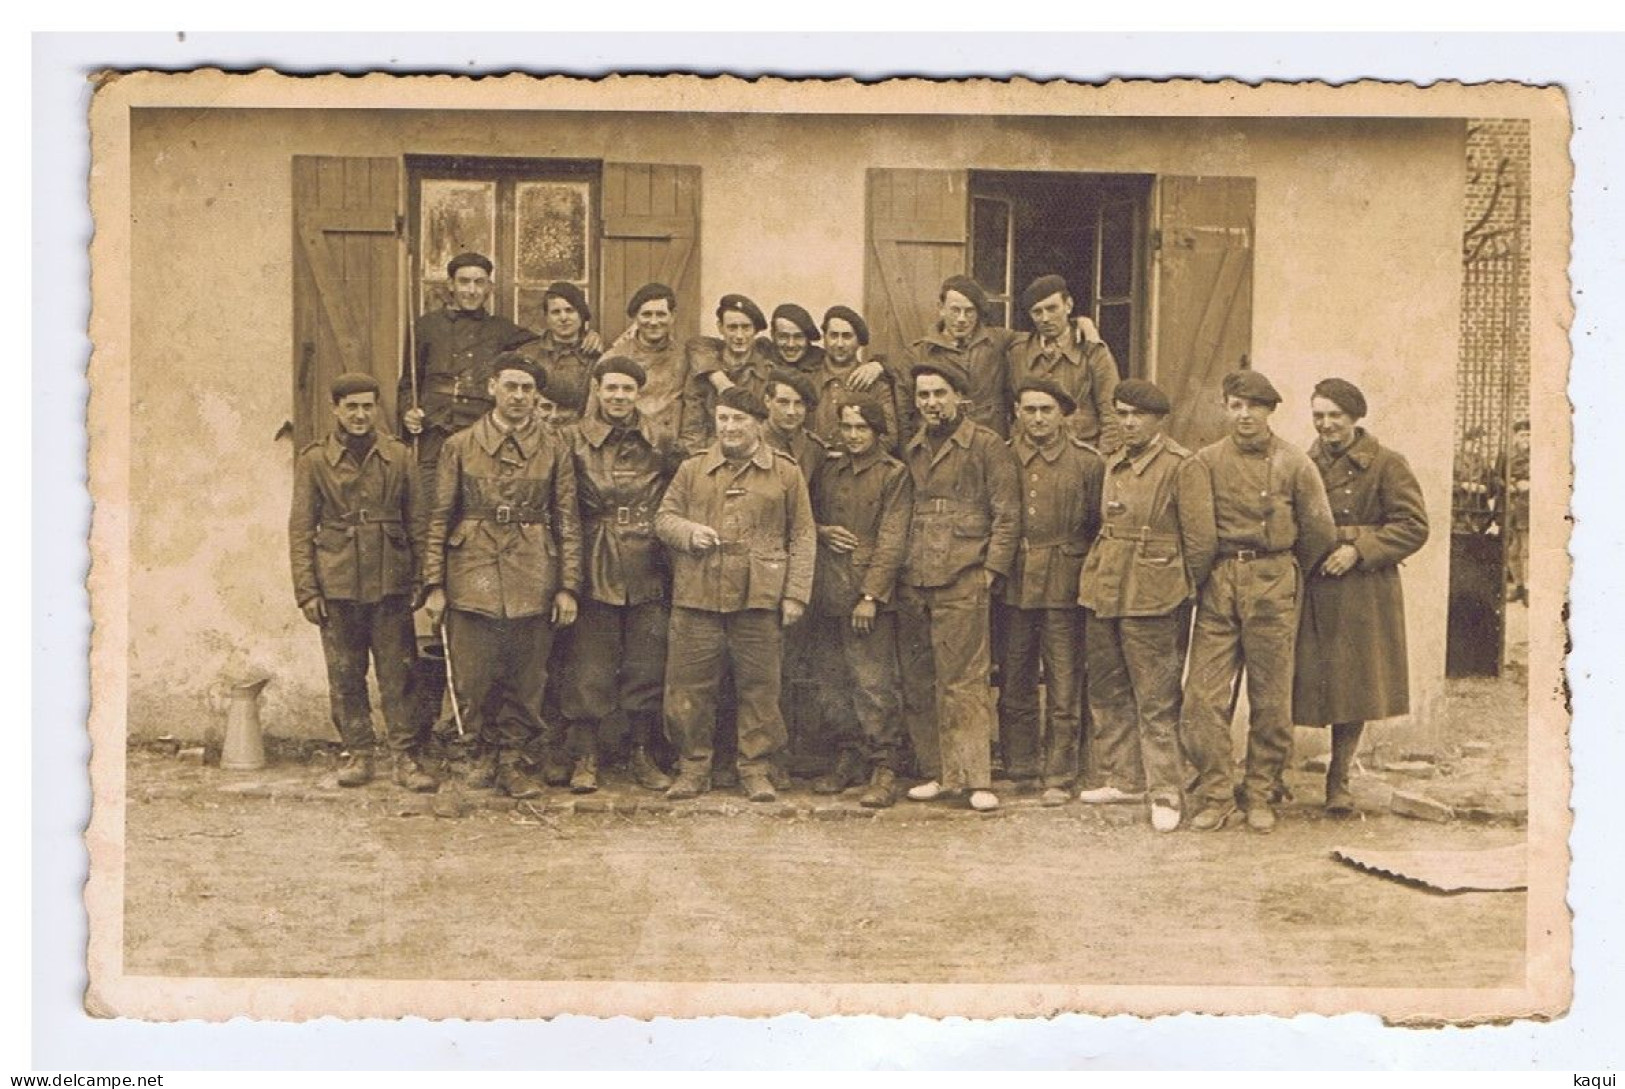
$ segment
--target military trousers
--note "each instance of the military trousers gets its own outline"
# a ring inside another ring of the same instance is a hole
[[[879,612],[869,633],[861,634],[852,629],[850,617],[820,617],[820,634],[828,634],[832,660],[831,664],[829,718],[835,725],[835,739],[839,749],[861,752],[870,767],[884,767],[900,772],[904,734],[901,710],[897,613]]]
[[[1075,606],[1066,608],[1002,608],[1005,641],[998,703],[1000,735],[1008,776],[1017,780],[1041,779],[1044,786],[1071,789],[1078,779],[1084,727],[1083,710],[1084,688],[1083,661],[1085,630],[1082,610]],[[1042,667],[1045,697],[1042,731],[1039,714],[1040,663]]]
[[[628,606],[615,605],[588,599],[582,601],[569,646],[565,675],[560,679],[562,710],[575,735],[583,731],[579,724],[596,723],[609,715],[617,706],[634,722],[660,714],[665,676],[670,608],[661,599]],[[579,753],[585,752],[585,738],[572,738],[571,747]]]
[[[480,742],[487,747],[534,753],[545,729],[543,706],[555,633],[545,613],[521,618],[500,619],[453,608],[447,612],[447,642],[458,703]]]
[[[329,685],[329,697],[332,720],[346,749],[353,751],[372,750],[376,742],[367,682],[369,657],[376,672],[390,748],[400,752],[414,748],[419,740],[413,697],[416,646],[410,597],[394,594],[375,603],[326,599],[327,616],[320,629]]]
[[[785,746],[787,737],[779,702],[783,637],[778,610],[750,609],[724,613],[675,606],[671,612],[664,684],[664,715],[669,738],[678,748],[683,770],[707,776],[712,766],[717,720],[718,694],[725,675],[731,667],[737,707],[739,771],[767,771],[769,760]]]
[[[1197,773],[1195,793],[1201,804],[1228,802],[1234,795],[1235,778],[1229,725],[1238,673],[1245,668],[1250,712],[1243,791],[1245,801],[1266,801],[1278,781],[1290,750],[1292,738],[1291,696],[1297,626],[1301,604],[1301,573],[1291,552],[1280,552],[1244,560],[1238,557],[1221,558],[1203,588],[1197,605],[1180,726],[1180,740]]]
[[[1179,808],[1184,778],[1178,735],[1182,701],[1181,680],[1189,642],[1190,606],[1187,602],[1165,616],[1104,618],[1088,612],[1085,658],[1088,677],[1088,704],[1092,715],[1097,763],[1103,783],[1131,793],[1148,792],[1151,801]]]
[[[972,567],[947,586],[925,588],[904,586],[899,589],[899,648],[904,716],[920,775],[940,782],[947,790],[977,790],[991,787],[991,744],[995,713],[989,683],[989,599],[984,568]]]

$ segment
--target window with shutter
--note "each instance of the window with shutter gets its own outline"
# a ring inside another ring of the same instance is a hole
[[[683,338],[699,335],[699,314],[704,308],[699,297],[700,257],[700,170],[697,166],[605,163],[603,168],[601,269],[602,333],[608,343],[627,327],[625,307],[632,294],[645,283],[661,282],[675,289],[678,300],[674,335]]]

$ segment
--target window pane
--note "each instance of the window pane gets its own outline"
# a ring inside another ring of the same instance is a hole
[[[1006,287],[1006,278],[1009,255],[1009,225],[1010,209],[1007,202],[975,197],[973,201],[972,276],[983,288],[994,294],[1004,294]]]
[[[432,281],[444,284],[448,260],[460,253],[473,251],[494,259],[496,186],[494,181],[424,180],[421,189],[421,226],[420,253],[422,257],[421,276],[426,285]]]
[[[1100,309],[1099,327],[1102,338],[1111,350],[1118,366],[1120,377],[1128,377],[1132,363],[1132,307],[1126,304],[1103,304]]]
[[[1132,290],[1134,263],[1134,238],[1133,205],[1126,202],[1112,202],[1102,207],[1101,262],[1101,294],[1103,298],[1123,298],[1129,296]]]
[[[545,284],[556,281],[569,281],[584,287],[589,277],[589,191],[586,183],[550,182],[522,182],[517,185],[516,201],[517,251],[517,279],[520,284]]]
[[[539,286],[522,286],[517,290],[516,312],[513,320],[518,324],[534,331],[540,332],[546,328],[546,320],[544,294],[546,285]]]

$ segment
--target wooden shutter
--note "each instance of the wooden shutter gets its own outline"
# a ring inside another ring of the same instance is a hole
[[[292,163],[294,283],[294,434],[296,450],[332,427],[330,381],[343,371],[360,371],[375,374],[381,386],[379,428],[389,430],[395,417],[395,391],[402,359],[401,261],[398,209],[400,163],[389,158],[295,156]]]
[[[699,296],[700,254],[700,169],[696,166],[606,163],[603,167],[601,273],[597,306],[598,328],[608,343],[627,327],[626,305],[634,291],[647,282],[663,282],[677,291],[678,304],[674,335],[685,337],[699,334],[699,315],[705,308]]]
[[[901,360],[910,342],[928,333],[937,321],[937,293],[944,278],[967,271],[968,178],[965,171],[906,169],[869,169],[867,179],[867,239],[865,266],[865,314],[871,329],[871,353],[882,353],[893,362]]]
[[[1251,349],[1255,183],[1253,178],[1227,177],[1160,177],[1157,194],[1157,288],[1155,378],[1175,403],[1168,431],[1178,441],[1193,449],[1216,440],[1225,430],[1219,390],[1224,373],[1246,365]]]

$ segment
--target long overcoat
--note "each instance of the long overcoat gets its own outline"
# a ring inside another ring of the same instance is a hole
[[[1421,488],[1403,456],[1380,445],[1375,437],[1360,429],[1347,450],[1335,458],[1317,439],[1308,452],[1322,476],[1333,512],[1339,545],[1351,542],[1360,555],[1357,566],[1339,578],[1309,572],[1297,643],[1293,699],[1293,721],[1305,725],[1368,721],[1406,714],[1409,710],[1405,621],[1399,564],[1423,546],[1429,531]]]

